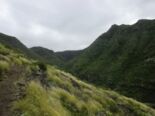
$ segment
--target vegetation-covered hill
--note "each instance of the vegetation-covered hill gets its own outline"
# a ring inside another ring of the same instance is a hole
[[[29,57],[34,58],[38,58],[38,56],[27,48],[24,44],[20,42],[17,38],[10,36],[0,33],[0,43],[6,46],[12,48],[10,49],[14,49],[17,50],[21,52]]]
[[[82,54],[71,62],[68,66],[70,71],[74,74],[83,79],[96,84],[97,85],[109,87],[118,91],[128,96],[135,98],[144,102],[155,103],[155,65],[155,20],[139,20],[136,24],[132,25],[114,25],[105,33],[100,36],[94,43],[84,50]]]
[[[67,62],[67,63],[75,58],[81,54],[83,50],[76,50],[72,51],[68,51],[56,52],[55,53],[62,61]]]
[[[55,52],[46,48],[40,47],[34,47],[30,48],[30,50],[39,56],[41,61],[42,61],[49,64],[60,66],[64,63],[63,62],[55,53]]]
[[[73,59],[81,53],[81,50],[77,51],[67,51],[59,52],[55,52],[46,48],[40,47],[33,47],[29,49],[30,48],[28,48],[16,38],[11,36],[9,36],[5,34],[0,33],[0,43],[10,48],[10,49],[14,49],[26,55],[27,57],[36,59],[41,61],[42,62],[57,66],[61,67],[65,67],[63,66],[68,62]]]
[[[35,47],[28,49],[30,48],[28,48],[21,42],[15,37],[9,36],[5,34],[0,33],[0,43],[10,48],[11,49],[17,50],[17,51],[22,53],[26,55],[27,57],[36,59],[41,61],[42,62],[54,65],[61,66],[63,62],[64,61],[60,60],[60,58],[56,56],[56,54],[51,50],[41,47]]]
[[[55,52],[46,48],[40,47],[32,47],[30,50],[39,56],[41,60],[42,61],[46,63],[51,64],[57,66],[61,68],[65,66],[63,65],[65,65],[70,61],[74,59],[75,57],[79,56],[82,52],[82,50],[74,51],[69,51]]]
[[[43,64],[33,60],[29,59],[29,60],[22,54],[14,51],[1,45],[0,46],[0,105],[0,116],[105,116],[150,116],[155,116],[155,111],[149,107],[132,99],[122,96],[113,91],[101,89],[81,81],[72,76],[72,75],[59,70],[51,66],[47,66]]]

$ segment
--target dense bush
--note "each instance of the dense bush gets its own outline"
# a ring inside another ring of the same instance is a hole
[[[37,65],[39,66],[40,70],[45,71],[47,71],[47,67],[45,63],[40,62],[36,62]]]
[[[4,55],[8,55],[9,54],[9,50],[4,47],[4,46],[0,44],[0,54]]]
[[[8,62],[4,61],[0,61],[0,74],[1,76],[2,72],[9,70],[9,66]]]

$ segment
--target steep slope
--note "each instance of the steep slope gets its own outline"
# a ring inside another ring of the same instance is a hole
[[[0,43],[9,47],[12,49],[14,49],[18,50],[18,51],[23,53],[29,57],[36,58],[38,57],[35,53],[31,52],[24,44],[20,42],[17,38],[10,36],[0,33]]]
[[[113,25],[107,32],[103,34],[78,57],[71,62],[68,66],[70,71],[71,72],[76,75],[82,79],[86,80],[100,86],[104,86],[109,87],[118,91],[128,96],[135,98],[144,102],[155,103],[155,70],[154,72],[155,66],[155,20],[139,20],[136,24],[132,25]]]
[[[26,59],[23,55],[16,52],[7,48],[0,44],[0,78],[1,76],[0,86],[4,88],[0,88],[0,103],[0,115],[3,116],[63,116],[105,116],[103,115],[110,116],[114,115],[117,116],[155,116],[155,110],[154,110],[147,106],[134,100],[120,95],[112,91],[106,90],[100,89],[102,88],[97,88],[91,85],[78,80],[76,78],[69,74],[59,70],[51,66],[46,66],[35,61],[30,59]]]

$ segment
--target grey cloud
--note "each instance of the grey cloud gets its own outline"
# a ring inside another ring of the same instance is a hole
[[[9,34],[13,35],[17,37],[24,43],[29,47],[36,46],[41,46],[49,48],[57,51],[71,49],[81,49],[91,44],[100,34],[104,32],[113,24],[123,24],[121,23],[130,24],[135,23],[138,19],[145,18],[155,18],[155,0],[133,0],[135,1],[127,0],[30,0],[32,1],[24,0],[0,0],[0,31]]]

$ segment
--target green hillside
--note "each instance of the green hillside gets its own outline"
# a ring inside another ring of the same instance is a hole
[[[60,66],[64,63],[63,62],[55,53],[55,52],[46,48],[40,47],[34,47],[30,48],[31,51],[39,56],[41,61],[49,64],[54,65]]]
[[[31,51],[39,56],[41,61],[52,65],[58,66],[59,68],[63,68],[68,62],[72,60],[76,57],[80,55],[82,52],[82,50],[74,51],[69,51],[55,52],[49,49],[41,47],[34,47],[30,48]]]
[[[17,51],[21,52],[29,57],[34,58],[38,58],[38,56],[27,48],[27,47],[16,38],[11,36],[5,35],[7,34],[0,33],[0,43],[6,46],[11,48],[12,49],[19,50]]]
[[[56,52],[55,53],[62,61],[67,62],[67,63],[75,58],[81,54],[83,50],[76,50],[70,51],[72,50],[68,51]]]
[[[0,103],[0,116],[105,116],[155,116],[155,110],[154,110],[147,106],[132,99],[120,95],[113,91],[97,88],[96,87],[81,81],[77,79],[70,74],[59,70],[51,66],[43,64],[31,59],[27,59],[24,55],[16,52],[10,49],[0,45]]]
[[[111,88],[120,92],[126,95],[137,99],[144,102],[151,103],[155,103],[155,70],[154,72],[155,66],[155,20],[139,20],[136,24],[132,25],[114,25],[105,33],[100,36],[94,43],[84,50],[80,56],[73,60],[68,64],[68,70],[77,76],[81,79],[86,80],[99,86]]]
[[[29,49],[30,48],[28,48],[16,38],[11,36],[5,35],[7,34],[0,33],[0,43],[10,48],[11,49],[17,50],[17,51],[22,53],[26,55],[28,57],[36,59],[41,61],[42,62],[53,65],[57,66],[61,68],[65,66],[64,65],[79,55],[82,51],[83,50],[71,51],[71,50],[69,51],[55,52],[49,49],[41,47],[33,47]]]

